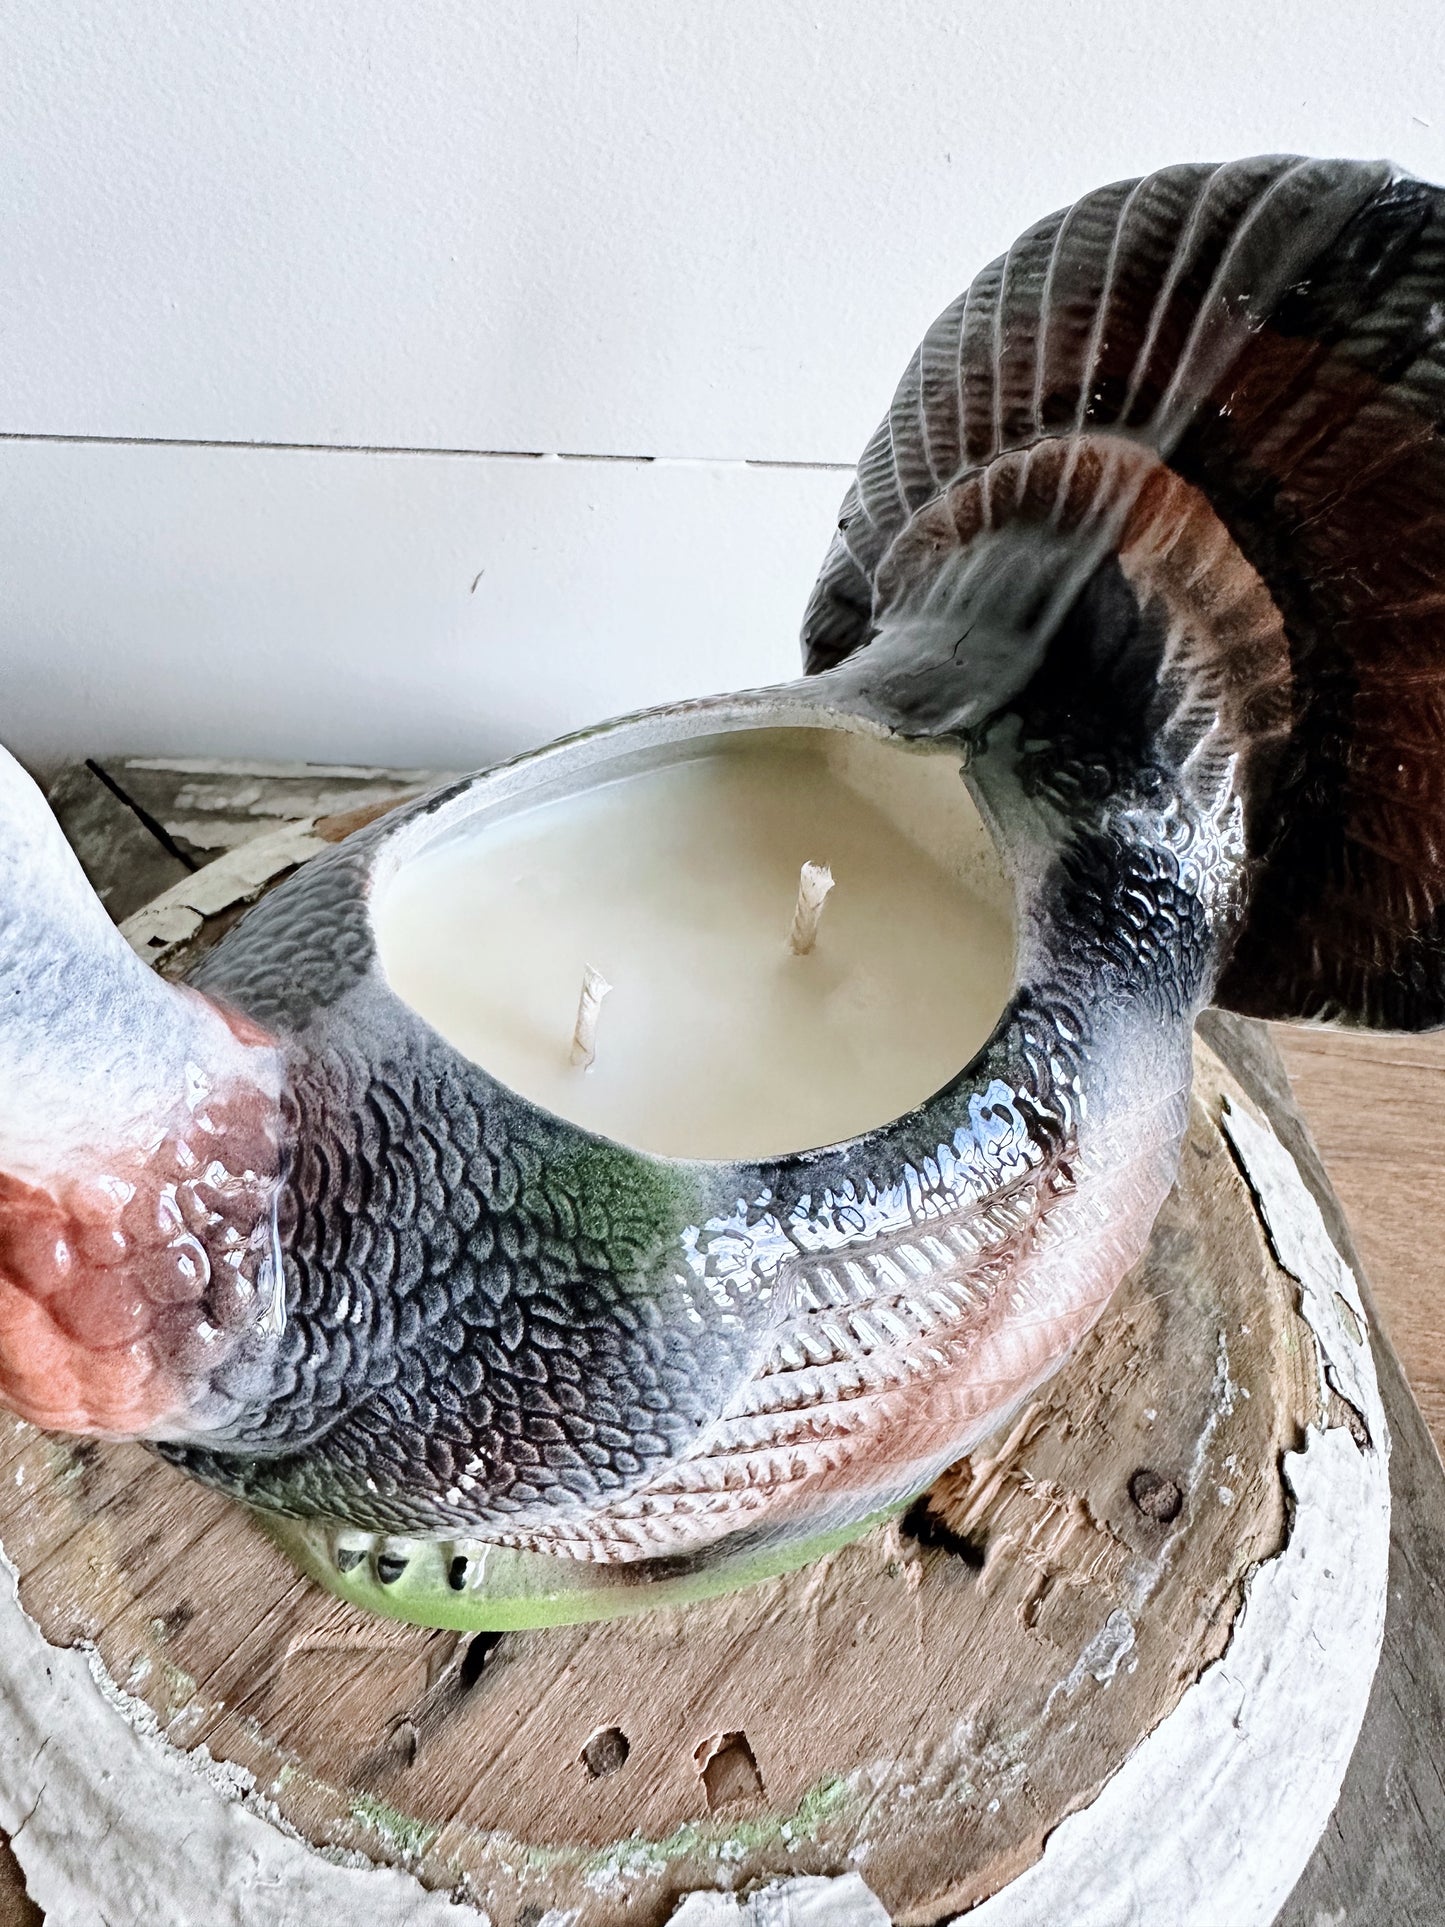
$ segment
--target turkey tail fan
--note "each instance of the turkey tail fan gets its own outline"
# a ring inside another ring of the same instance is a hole
[[[952,720],[979,736],[1062,677],[1058,712],[1112,677],[1108,729],[1143,729],[1175,770],[1197,758],[1228,771],[1243,814],[1247,898],[1213,995],[1220,1005],[1264,1018],[1330,1018],[1388,1029],[1445,1024],[1445,194],[1384,164],[1269,157],[1213,166],[1185,165],[1100,190],[1026,232],[929,330],[862,460],[804,622],[805,660],[811,672],[887,651],[893,633],[950,653],[970,691]],[[1097,641],[1105,604],[1125,591],[1156,637],[1149,674],[1109,666]],[[1063,650],[1095,652],[1071,678]],[[981,613],[992,642],[970,641]]]

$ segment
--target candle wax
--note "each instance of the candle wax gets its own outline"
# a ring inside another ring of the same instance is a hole
[[[842,730],[792,727],[745,730],[677,745],[677,755],[530,807],[478,816],[403,863],[372,905],[381,964],[394,990],[462,1053],[532,1100],[598,1133],[671,1157],[754,1159],[834,1142],[887,1122],[931,1096],[969,1061],[990,1033],[1012,989],[1013,941],[1009,896],[994,849],[960,774],[958,751],[923,752]],[[835,877],[812,952],[797,957],[788,942],[801,865],[827,864]],[[614,986],[600,1010],[592,1067],[571,1063],[572,1033],[586,964]]]

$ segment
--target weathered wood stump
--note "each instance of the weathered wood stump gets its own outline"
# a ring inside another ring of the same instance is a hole
[[[1202,1043],[1182,1168],[1147,1255],[1071,1363],[988,1447],[949,1473],[906,1517],[797,1574],[704,1605],[574,1629],[465,1638],[369,1620],[300,1579],[248,1515],[135,1448],[77,1444],[0,1422],[0,1537],[19,1584],[0,1616],[0,1821],[28,1815],[17,1849],[36,1897],[58,1917],[313,1921],[347,1889],[374,1921],[430,1919],[424,1886],[471,1902],[500,1927],[662,1922],[694,1890],[739,1892],[793,1876],[861,1874],[896,1922],[929,1922],[972,1906],[989,1926],[1056,1917],[1061,1882],[1076,1920],[1269,1921],[1303,1869],[1334,1801],[1361,1723],[1383,1625],[1388,1524],[1387,1442],[1358,1292],[1297,1172],[1246,1091]],[[274,830],[222,878],[181,869],[134,935],[173,964],[304,851],[304,839],[347,827],[329,818]],[[1136,1893],[1137,1910],[1089,1912],[1095,1892]]]

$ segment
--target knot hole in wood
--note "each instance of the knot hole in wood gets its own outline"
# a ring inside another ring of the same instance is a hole
[[[694,1754],[710,1813],[728,1806],[753,1803],[764,1797],[765,1788],[753,1751],[743,1731],[733,1731],[712,1736],[697,1747]]]

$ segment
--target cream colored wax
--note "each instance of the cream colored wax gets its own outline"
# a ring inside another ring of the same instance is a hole
[[[1011,990],[1013,949],[1006,885],[953,753],[923,753],[835,729],[767,728],[689,742],[677,759],[493,819],[484,812],[402,865],[373,906],[381,963],[395,991],[467,1056],[536,1102],[603,1135],[671,1157],[765,1157],[836,1141],[891,1120],[934,1093],[968,1062],[989,1034]],[[794,955],[788,940],[803,863],[826,864],[834,877],[811,952]],[[572,1060],[583,968],[590,965],[612,986],[597,1014],[594,1062],[584,1069]]]

